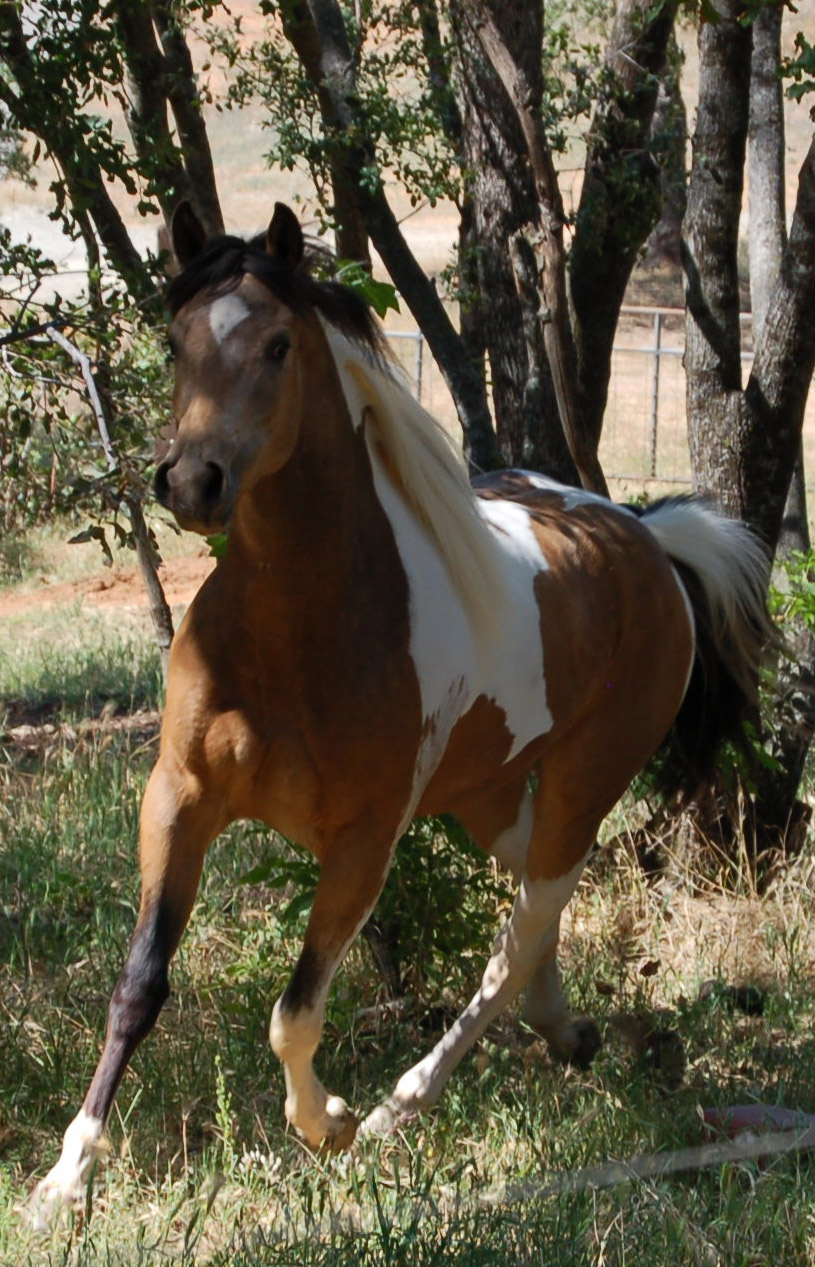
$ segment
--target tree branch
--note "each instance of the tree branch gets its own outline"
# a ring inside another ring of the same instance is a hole
[[[339,134],[348,175],[356,190],[356,199],[371,238],[394,283],[419,325],[450,389],[464,431],[472,462],[482,470],[501,464],[481,377],[463,354],[462,343],[430,279],[425,275],[404,237],[384,191],[357,99],[353,57],[337,0],[308,0],[307,8],[300,2],[293,6],[301,31],[295,48],[314,87],[325,95],[328,114]]]
[[[202,113],[197,79],[183,29],[176,17],[176,6],[172,0],[152,0],[152,14],[160,37],[164,55],[164,88],[176,123],[193,206],[210,236],[222,234],[224,227],[208,134]]]
[[[655,6],[651,0],[619,0],[605,55],[605,66],[612,76],[610,88],[598,104],[588,137],[584,179],[570,260],[570,284],[582,416],[595,444],[599,443],[610,378],[613,344],[625,291],[639,252],[658,220],[661,207],[660,171],[651,151],[651,126],[679,0],[664,0]]]
[[[116,0],[112,7],[125,58],[130,99],[126,116],[141,170],[154,190],[168,228],[175,207],[184,197],[194,201],[194,193],[170,132],[167,111],[165,60],[157,39],[148,8],[143,5],[135,5],[129,0]]]

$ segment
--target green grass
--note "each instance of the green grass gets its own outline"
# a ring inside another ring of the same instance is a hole
[[[87,610],[78,603],[66,609],[45,608],[6,617],[0,639],[0,725],[5,712],[8,724],[53,720],[68,722],[97,716],[104,707],[108,713],[159,707],[162,693],[161,670],[158,654],[142,622],[117,611],[113,617]]]
[[[622,840],[582,884],[565,939],[566,982],[575,1007],[593,1013],[607,1030],[607,1042],[590,1073],[559,1068],[511,1014],[462,1063],[437,1109],[392,1139],[339,1158],[312,1157],[283,1126],[283,1078],[266,1040],[270,1012],[297,955],[305,918],[285,919],[279,893],[243,878],[283,845],[253,825],[236,825],[212,848],[191,925],[174,964],[172,998],[123,1082],[110,1128],[112,1154],[96,1175],[93,1206],[63,1218],[52,1234],[34,1233],[16,1209],[57,1155],[61,1133],[81,1103],[99,1051],[109,995],[125,953],[138,899],[136,836],[140,796],[154,755],[154,741],[112,728],[83,737],[53,734],[40,753],[6,748],[0,774],[0,1264],[201,1264],[225,1267],[463,1264],[635,1264],[650,1267],[815,1263],[815,1169],[805,1159],[783,1158],[611,1189],[542,1198],[534,1190],[554,1175],[615,1158],[702,1142],[696,1107],[762,1100],[815,1113],[815,1036],[812,1023],[813,941],[808,860],[801,861],[766,898],[697,892],[681,869],[657,884],[646,883]],[[357,946],[336,981],[317,1067],[326,1085],[366,1111],[433,1041],[478,974],[481,952],[431,965],[402,1016],[359,1014],[384,997],[365,946]],[[36,650],[31,636],[3,646],[20,697],[59,699],[60,683],[74,702],[58,706],[77,718],[86,699],[156,700],[159,691],[126,639],[113,640],[103,621],[66,651],[56,630]],[[652,1018],[679,1033],[687,1061],[685,1076],[672,1086],[620,1036],[619,1015]],[[768,991],[765,1016],[751,1019],[697,998],[700,981],[717,974],[730,981],[759,980]],[[529,1189],[522,1199],[511,1198],[513,1184]],[[83,696],[80,683],[102,683]]]

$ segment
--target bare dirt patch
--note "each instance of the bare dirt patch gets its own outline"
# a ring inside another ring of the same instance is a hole
[[[147,599],[139,568],[116,565],[94,576],[74,581],[50,583],[44,581],[35,587],[18,590],[0,591],[0,619],[45,607],[69,607],[81,602],[96,607],[147,607]],[[215,559],[210,557],[187,556],[165,560],[159,574],[170,606],[187,605],[215,566]]]

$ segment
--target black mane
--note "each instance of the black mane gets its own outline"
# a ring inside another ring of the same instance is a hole
[[[336,281],[320,281],[312,273],[316,266],[331,259],[330,255],[318,248],[307,250],[302,263],[294,270],[266,251],[265,234],[249,240],[227,235],[217,237],[169,284],[165,299],[172,316],[205,288],[221,295],[234,289],[246,274],[254,276],[277,298],[295,313],[301,314],[312,308],[317,309],[331,325],[353,340],[366,346],[379,358],[383,356],[384,340],[368,306],[354,290]]]

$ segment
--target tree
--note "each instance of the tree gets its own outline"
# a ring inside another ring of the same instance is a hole
[[[699,28],[700,93],[683,242],[688,317],[686,358],[689,433],[695,485],[713,492],[729,513],[750,523],[773,553],[778,545],[787,495],[800,447],[804,410],[815,363],[815,339],[810,317],[815,301],[815,138],[802,165],[791,228],[787,237],[783,213],[783,173],[778,159],[783,150],[783,122],[775,85],[780,64],[779,41],[781,2],[769,0],[751,24],[743,21],[742,5],[735,0],[715,0],[714,17]],[[781,672],[775,708],[779,723],[773,748],[780,769],[762,774],[755,808],[759,845],[782,843],[804,812],[795,799],[814,722],[812,646],[800,671]],[[742,379],[738,257],[738,233],[752,93],[754,123],[751,174],[763,206],[750,230],[758,235],[751,250],[758,330],[752,367],[745,384]]]

